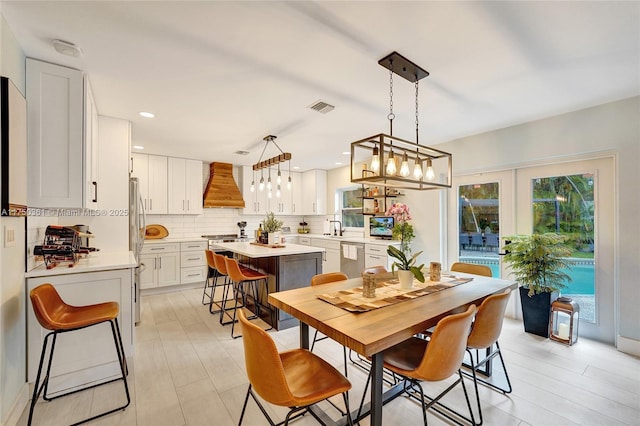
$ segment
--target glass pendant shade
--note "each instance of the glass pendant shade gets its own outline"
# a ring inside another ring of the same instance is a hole
[[[373,148],[373,153],[370,166],[372,171],[376,173],[379,172],[380,166],[379,152],[379,148],[377,146]]]
[[[410,173],[410,171],[408,161],[408,157],[406,153],[404,153],[403,158],[401,165],[399,174],[403,177],[408,177]]]
[[[435,177],[435,175],[432,164],[432,160],[429,158],[425,161],[427,161],[426,166],[426,179],[430,181],[433,181]]]
[[[268,191],[268,198],[271,199],[272,197],[272,192],[270,188]]]
[[[395,157],[393,152],[391,149],[390,154],[387,163],[386,167],[386,171],[388,175],[395,175],[395,174],[397,170]]]
[[[281,183],[281,174],[280,170],[278,170],[277,179],[277,181],[276,181],[279,186]]]
[[[290,176],[289,175],[287,182],[287,190],[291,190],[292,185],[292,181]]]
[[[250,186],[250,191],[253,192],[255,191],[255,180],[252,180],[251,187]]]
[[[264,177],[261,177],[261,178],[259,182],[259,190],[262,191],[264,190]]]
[[[276,198],[280,198],[281,196],[281,189],[280,185],[277,185],[276,196]]]
[[[267,188],[270,192],[272,188],[271,178],[269,175],[267,183]]]

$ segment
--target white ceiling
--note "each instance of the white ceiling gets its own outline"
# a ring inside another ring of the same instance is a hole
[[[348,163],[349,142],[388,130],[389,72],[376,62],[395,50],[432,73],[420,82],[420,143],[429,145],[620,99],[640,95],[640,2],[626,2],[455,2],[363,2],[71,1],[1,1],[0,10],[27,56],[82,69],[88,74],[100,114],[131,120],[133,143],[146,146],[144,152],[248,165],[257,162],[263,147],[262,137],[273,133],[282,149],[293,153],[292,165],[305,169],[337,167],[336,162]],[[397,76],[394,80],[394,135],[415,140],[415,104],[413,84]],[[54,50],[51,39],[61,39],[75,43],[84,50],[82,58],[65,57]],[[337,107],[325,115],[306,108],[319,99]],[[141,119],[138,111],[153,111],[156,119]],[[264,158],[279,154],[275,147],[269,146]],[[249,150],[247,157],[234,154],[235,150]]]

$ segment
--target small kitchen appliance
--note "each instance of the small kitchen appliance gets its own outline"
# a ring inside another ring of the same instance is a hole
[[[247,223],[246,221],[240,221],[242,222],[238,222],[237,225],[240,229],[240,238],[244,238],[246,237],[245,230]]]
[[[90,236],[90,234],[81,233],[70,227],[51,225],[46,228],[43,245],[38,245],[34,247],[34,255],[43,257],[47,269],[50,269],[60,264],[66,263],[68,267],[73,267],[82,255],[86,255],[93,251],[97,251],[98,249],[82,245],[81,239]]]

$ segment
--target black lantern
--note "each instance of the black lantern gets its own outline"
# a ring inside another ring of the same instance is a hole
[[[570,346],[577,342],[578,336],[579,313],[580,309],[578,303],[567,297],[560,297],[551,304],[551,313],[549,327],[549,339],[557,341],[566,344]]]

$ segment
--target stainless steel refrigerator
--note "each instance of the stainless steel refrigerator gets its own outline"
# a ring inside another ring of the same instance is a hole
[[[140,191],[140,187],[138,178],[130,178],[129,189],[129,248],[134,254],[138,264],[134,273],[134,300],[135,322],[136,324],[140,322],[140,274],[145,266],[140,261],[140,257],[144,243],[146,226],[144,205]]]

